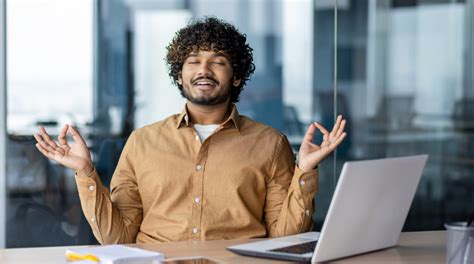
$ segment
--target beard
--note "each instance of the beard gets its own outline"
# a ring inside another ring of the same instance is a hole
[[[191,95],[190,90],[191,88],[192,90],[192,83],[193,83],[199,80],[200,79],[197,79],[192,82],[186,85],[183,84],[183,86],[181,90],[181,95],[185,98],[192,103],[199,105],[210,106],[221,104],[225,102],[230,98],[231,94],[231,87],[230,80],[227,85],[221,89],[218,94],[214,95],[205,95],[195,96]],[[214,81],[218,86],[219,84],[215,79]]]

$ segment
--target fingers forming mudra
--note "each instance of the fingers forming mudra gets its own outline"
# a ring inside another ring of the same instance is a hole
[[[55,159],[56,159],[58,154],[60,156],[65,154],[65,150],[58,146],[58,144],[53,140],[51,138],[46,131],[44,127],[39,127],[39,133],[36,133],[34,136],[38,143],[37,142],[36,146],[41,153],[50,158]]]
[[[336,120],[336,121],[330,133],[324,126],[316,122],[315,122],[310,125],[302,142],[299,153],[299,165],[301,169],[306,170],[313,168],[334,151],[339,144],[343,141],[347,134],[344,131],[346,120],[343,119],[341,115],[339,115]],[[323,137],[322,141],[319,146],[317,143],[313,142],[313,138],[317,131],[318,129]]]
[[[323,135],[323,140],[321,144],[321,147],[326,147],[330,148],[331,151],[335,149],[342,141],[344,138],[346,134],[344,130],[346,124],[346,120],[342,118],[341,114],[337,118],[332,130],[329,132],[320,124],[316,122],[314,124]]]

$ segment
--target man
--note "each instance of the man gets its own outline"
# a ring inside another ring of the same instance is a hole
[[[150,243],[164,241],[221,239],[282,236],[307,231],[312,227],[313,198],[317,189],[317,165],[339,145],[346,135],[344,131],[345,122],[340,115],[330,133],[317,122],[310,125],[301,145],[298,164],[294,164],[293,153],[286,137],[274,129],[239,115],[235,105],[246,82],[254,70],[252,50],[246,42],[246,37],[229,24],[214,18],[206,18],[178,31],[168,48],[167,61],[170,68],[170,75],[187,101],[181,113],[136,130],[129,137],[112,178],[110,192],[102,185],[94,168],[86,144],[74,127],[66,125],[60,132],[57,145],[42,127],[35,136],[38,142],[37,147],[45,156],[76,171],[76,180],[84,213],[98,241],[103,244],[114,243]],[[323,141],[320,146],[311,142],[317,128],[323,133]],[[74,143],[70,145],[65,138],[67,134],[72,136]]]

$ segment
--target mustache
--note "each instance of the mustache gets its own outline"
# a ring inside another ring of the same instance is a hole
[[[196,82],[203,81],[208,81],[212,82],[217,85],[220,83],[215,79],[211,77],[199,77],[195,79],[190,82],[194,85]]]

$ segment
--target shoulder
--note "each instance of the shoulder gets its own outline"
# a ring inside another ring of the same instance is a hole
[[[135,129],[130,136],[131,137],[138,139],[143,138],[147,138],[151,136],[154,137],[165,130],[169,130],[173,128],[177,129],[176,128],[177,124],[177,121],[179,114],[174,114],[160,121],[155,122],[151,124],[143,126],[143,127]]]
[[[241,133],[246,134],[255,134],[260,136],[258,137],[266,138],[272,141],[277,141],[286,140],[286,136],[278,130],[268,125],[256,121],[251,119],[251,118],[244,116],[240,115],[240,129]]]
[[[272,127],[256,121],[244,116],[241,116],[240,121],[241,135],[247,136],[247,141],[253,150],[257,153],[265,153],[268,163],[271,167],[275,167],[276,165],[291,168],[294,166],[294,155],[292,147],[286,136],[278,130]]]

